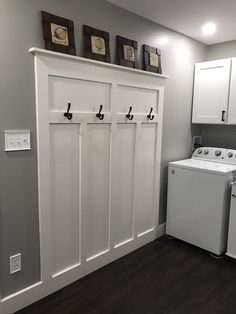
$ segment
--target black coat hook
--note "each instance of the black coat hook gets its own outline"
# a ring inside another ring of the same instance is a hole
[[[151,115],[152,111],[153,111],[153,107],[151,107],[150,112],[147,116],[147,117],[149,120],[153,120],[154,119],[154,115]]]
[[[100,105],[100,109],[98,113],[97,112],[96,116],[98,119],[103,120],[104,118],[104,114],[101,114],[101,112],[103,107],[104,106]]]
[[[67,113],[66,111],[64,114],[64,116],[69,120],[71,120],[73,115],[73,114],[69,112],[71,107],[71,103],[68,103]]]
[[[132,110],[132,106],[130,106],[128,114],[127,113],[126,117],[128,120],[132,120],[134,116],[132,113],[132,115],[130,114]]]

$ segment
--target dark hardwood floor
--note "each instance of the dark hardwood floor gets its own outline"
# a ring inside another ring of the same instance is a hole
[[[174,239],[172,240],[163,237],[91,274],[17,313],[22,314],[42,314],[101,314],[168,314],[236,314],[236,261],[226,257],[222,259],[213,259],[208,252]]]

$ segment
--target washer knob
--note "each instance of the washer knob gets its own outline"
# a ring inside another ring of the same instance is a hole
[[[202,149],[198,149],[197,152],[199,154],[203,153],[202,152]]]
[[[207,149],[206,150],[205,148],[204,153],[206,156],[209,152],[209,150]]]
[[[215,152],[215,156],[219,157],[221,155],[221,151],[220,150],[216,150]]]
[[[233,153],[231,152],[229,152],[228,155],[229,158],[232,158],[233,157]]]

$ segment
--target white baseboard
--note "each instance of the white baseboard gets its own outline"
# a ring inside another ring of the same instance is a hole
[[[228,252],[227,252],[224,254],[234,259],[236,259],[236,255],[232,254]]]

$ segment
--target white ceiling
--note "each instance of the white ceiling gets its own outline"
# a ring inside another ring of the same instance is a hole
[[[213,44],[236,39],[236,0],[106,0],[112,3],[157,23],[196,39],[206,44]],[[201,26],[207,22],[212,22],[216,23],[217,27],[216,33],[210,36],[202,35]]]

